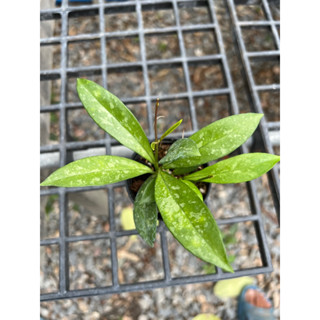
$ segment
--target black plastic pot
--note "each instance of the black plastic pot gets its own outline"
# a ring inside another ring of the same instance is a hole
[[[147,174],[134,178],[128,179],[126,182],[126,188],[129,196],[132,202],[134,203],[136,195],[137,195],[139,189],[136,191],[133,190],[132,185],[136,183],[141,180],[143,181],[141,184],[141,186],[143,182],[147,180],[147,178],[152,174]],[[211,183],[202,182],[206,187],[206,191],[203,195],[203,200],[206,201],[211,189]],[[141,163],[146,164],[146,160],[136,153],[134,153],[131,158],[131,159]],[[177,140],[175,139],[164,139],[162,143],[164,145],[170,145]],[[158,213],[158,220],[162,220],[160,213]],[[206,167],[209,165],[207,164],[203,164],[202,167]],[[134,188],[137,189],[137,187]]]

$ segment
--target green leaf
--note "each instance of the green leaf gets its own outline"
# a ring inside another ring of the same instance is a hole
[[[161,141],[167,136],[171,133],[182,123],[183,119],[180,120],[169,128],[161,137],[160,140]]]
[[[169,149],[165,157],[162,158],[159,162],[159,164],[162,164],[164,168],[188,167],[190,167],[190,159],[196,159],[194,158],[200,159],[201,154],[200,153],[195,142],[187,138],[183,138],[185,139],[180,139],[174,142]]]
[[[184,177],[184,179],[194,181],[201,181],[221,184],[246,182],[254,179],[262,175],[271,169],[280,159],[280,157],[275,155],[264,153],[250,153],[236,156],[219,162],[213,165]]]
[[[153,141],[151,144],[151,148],[154,152],[156,145],[156,144],[160,143],[157,141]]]
[[[245,142],[253,133],[256,129],[263,114],[251,113],[246,113],[227,117],[214,122],[195,133],[190,137],[197,145],[201,154],[201,161],[194,160],[194,162],[189,166],[198,165],[221,158],[222,157],[229,154]]]
[[[45,181],[41,183],[41,186],[77,187],[88,186],[96,186],[108,184],[124,180],[147,173],[154,173],[152,169],[136,161],[116,156],[95,156],[93,157],[84,158],[70,163],[52,173]]]
[[[155,180],[156,176],[152,175],[143,184],[140,188],[135,199],[134,206],[134,219],[137,231],[145,242],[152,247],[153,247],[155,241],[157,224],[157,208],[154,195],[155,189]]]
[[[203,197],[202,194],[195,184],[190,181],[186,180],[179,180],[184,183],[192,190],[196,193],[199,198],[203,201]]]
[[[176,239],[189,251],[196,256],[203,260],[216,265],[230,272],[234,272],[228,261],[225,249],[219,229],[211,213],[207,207],[191,189],[179,180],[164,172],[159,171],[157,177],[155,187],[155,197],[157,205],[164,221],[168,228]]]
[[[79,97],[85,108],[91,117],[99,126],[122,144],[140,155],[154,164],[155,161],[153,153],[148,140],[141,126],[135,117],[131,112],[116,96],[97,84],[89,80],[77,78],[77,89]]]
[[[191,172],[194,171],[198,168],[198,166],[194,166],[192,167],[187,167],[177,168],[173,170],[173,174],[176,175],[183,175]]]

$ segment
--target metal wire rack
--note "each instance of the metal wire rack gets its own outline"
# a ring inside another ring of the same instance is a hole
[[[121,2],[105,2],[101,0],[93,4],[76,6],[64,0],[59,7],[42,10],[40,16],[42,22],[55,21],[61,24],[61,32],[40,38],[41,48],[58,46],[60,54],[60,68],[41,70],[41,83],[59,81],[59,91],[58,102],[41,105],[40,114],[50,114],[59,113],[59,143],[42,145],[40,149],[42,157],[54,162],[56,166],[61,167],[74,159],[82,153],[87,154],[91,149],[93,153],[116,154],[119,143],[106,134],[96,140],[84,141],[73,141],[69,135],[68,112],[82,107],[79,102],[70,101],[68,94],[71,80],[77,77],[87,77],[98,76],[103,86],[108,89],[112,84],[110,79],[112,74],[118,72],[122,74],[133,72],[139,73],[143,89],[137,96],[119,96],[125,104],[134,104],[143,103],[146,107],[146,127],[150,141],[154,139],[152,127],[152,108],[158,95],[151,79],[151,73],[164,68],[171,70],[179,69],[182,75],[183,83],[182,89],[162,93],[161,101],[174,102],[181,99],[185,101],[190,115],[190,124],[184,135],[189,136],[200,128],[197,119],[198,107],[195,102],[197,98],[227,96],[229,103],[226,112],[231,115],[240,113],[223,41],[223,37],[216,15],[214,1],[170,0],[153,1],[149,0],[140,1],[136,0]],[[211,281],[212,282],[228,278],[272,272],[272,266],[261,217],[261,212],[255,182],[246,183],[251,211],[250,215],[217,220],[219,226],[250,221],[254,226],[262,262],[262,266],[238,270],[233,274],[225,273],[217,267],[216,273],[178,277],[172,275],[168,250],[167,228],[161,221],[157,230],[160,243],[162,262],[163,278],[155,280],[133,283],[120,283],[117,250],[117,242],[123,237],[137,234],[135,230],[119,230],[116,226],[115,208],[116,204],[115,189],[125,186],[124,182],[98,187],[72,188],[50,188],[41,190],[41,197],[57,196],[59,207],[58,230],[54,237],[42,238],[41,248],[57,247],[59,256],[58,286],[54,291],[41,294],[41,301],[91,296],[134,291],[147,290],[169,286]],[[227,0],[251,97],[253,112],[263,112],[259,92],[279,90],[279,84],[256,84],[252,72],[251,61],[261,59],[279,59],[279,37],[278,32],[279,22],[273,20],[267,0],[262,0],[263,11],[266,15],[266,21],[239,21],[237,17],[236,4],[231,0]],[[70,252],[72,245],[82,241],[94,241],[99,239],[110,249],[110,284],[100,287],[80,289],[70,287]],[[109,230],[96,234],[73,235],[69,231],[68,203],[70,194],[96,190],[106,190],[108,195],[106,210],[109,214]],[[68,55],[71,44],[91,42],[96,41],[100,46],[99,56],[101,63],[97,65],[81,66],[69,66]],[[247,27],[254,28],[267,27],[271,29],[276,45],[274,50],[248,52],[241,31]],[[111,40],[129,39],[134,39],[137,43],[140,54],[139,59],[133,62],[114,62],[108,58],[108,45]],[[149,37],[164,37],[172,34],[176,36],[180,52],[179,56],[164,58],[150,57],[146,48]],[[198,56],[189,54],[185,36],[195,32],[210,32],[216,42],[218,51]],[[212,66],[219,70],[222,80],[220,85],[196,89],[191,76],[192,68],[203,66]],[[68,27],[71,19],[84,16],[94,17],[98,22],[98,29],[93,33],[70,34]],[[134,14],[136,18],[136,26],[129,30],[106,30],[106,21],[111,14]],[[267,129],[279,128],[278,122],[262,120],[258,132],[262,142],[260,146],[265,152],[274,153]],[[144,18],[146,11],[155,16],[158,10],[170,10],[174,18],[167,26],[148,25]],[[278,167],[269,173],[269,183],[273,196],[276,210],[279,218],[279,184]],[[192,10],[196,13],[198,9],[206,9],[207,15],[202,17],[202,22],[182,21],[182,10]],[[243,145],[238,151],[243,153],[248,151],[248,145]]]

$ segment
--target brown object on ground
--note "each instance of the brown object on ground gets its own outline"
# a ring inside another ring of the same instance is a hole
[[[245,300],[249,303],[257,307],[269,309],[267,308],[271,308],[271,304],[266,299],[263,295],[263,294],[256,290],[252,289],[248,289],[245,295]]]

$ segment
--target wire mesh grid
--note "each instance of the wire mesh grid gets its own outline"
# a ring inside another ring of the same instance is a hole
[[[250,5],[243,5],[251,11],[250,20],[246,19],[243,22],[237,13],[239,9],[232,0],[228,0],[228,4],[238,43],[240,54],[243,64],[255,112],[261,113],[265,113],[267,120],[263,118],[260,129],[263,133],[261,136],[264,147],[267,152],[273,153],[274,151],[268,138],[268,128],[271,130],[280,130],[280,121],[279,107],[276,112],[270,113],[265,112],[267,106],[264,103],[264,97],[269,94],[276,95],[279,103],[280,80],[279,76],[280,50],[280,31],[279,10],[271,10],[275,7],[270,6],[267,0],[256,1],[250,2]],[[279,167],[274,167],[268,176],[274,181],[271,185],[273,189],[275,206],[277,210],[278,219],[280,222],[280,205],[279,201],[280,197],[279,182]],[[267,80],[262,77],[259,78],[257,73],[262,69],[264,73],[266,69],[271,75]],[[266,40],[260,44],[256,42],[254,37],[261,37]],[[251,14],[253,10],[255,14]]]
[[[101,0],[89,5],[74,6],[63,0],[60,7],[41,10],[41,22],[54,21],[59,25],[57,33],[41,38],[41,48],[57,47],[59,68],[41,70],[41,83],[58,83],[57,96],[51,98],[49,103],[41,105],[41,114],[47,114],[54,120],[58,137],[55,143],[41,145],[41,155],[58,155],[58,167],[63,166],[74,159],[76,153],[90,149],[105,154],[114,154],[119,143],[104,133],[83,141],[72,138],[70,131],[70,113],[83,107],[72,95],[76,77],[95,79],[104,87],[116,93],[126,105],[143,105],[145,110],[141,117],[149,139],[153,140],[153,107],[157,96],[172,114],[181,113],[190,115],[184,128],[185,136],[189,136],[201,127],[199,115],[202,111],[199,99],[226,97],[227,107],[222,111],[225,115],[238,114],[239,110],[219,24],[216,17],[214,1],[193,1],[187,0],[106,2]],[[52,259],[47,264],[55,276],[51,290],[41,292],[41,301],[101,295],[133,291],[147,290],[169,286],[220,280],[235,277],[268,273],[273,270],[261,216],[261,211],[255,181],[246,183],[246,196],[250,213],[217,220],[218,225],[223,229],[239,223],[252,223],[261,260],[260,265],[236,270],[234,274],[226,273],[217,267],[211,274],[191,274],[184,276],[172,269],[173,256],[170,250],[171,238],[164,223],[160,222],[157,231],[157,244],[155,251],[145,251],[152,258],[158,257],[158,276],[152,280],[142,276],[140,281],[120,282],[122,272],[119,263],[119,243],[137,234],[136,230],[122,230],[118,225],[119,218],[117,204],[123,196],[124,182],[98,187],[70,188],[49,188],[41,190],[41,198],[46,199],[45,206],[54,204],[56,208],[56,230],[41,236],[41,250]],[[104,192],[105,209],[108,214],[96,233],[75,232],[71,213],[72,197],[80,197],[89,192]],[[262,2],[270,20],[259,22],[238,22],[234,3],[230,0],[228,4],[230,8],[253,102],[253,112],[262,112],[258,91],[278,89],[278,85],[255,85],[249,63],[249,58],[278,56],[277,50],[253,54],[247,52],[244,46],[240,27],[270,25],[274,36],[278,23],[270,18],[267,1]],[[86,253],[94,261],[102,251],[103,260],[96,260],[103,265],[101,279],[98,286],[93,285],[83,288],[70,279],[77,271],[73,259],[79,243],[96,243],[96,246],[89,246]],[[71,50],[80,51],[76,44],[98,45],[94,53],[99,64],[74,64],[69,60]],[[210,34],[209,42],[216,42],[216,48],[198,53],[187,40],[189,36],[193,39],[194,33]],[[159,46],[156,39],[175,38],[178,54],[165,56],[152,52],[148,48],[154,44],[161,52],[161,42]],[[130,41],[135,46],[138,53],[134,59],[122,59],[120,52],[112,53],[112,41],[118,44],[122,41]],[[114,15],[115,22],[122,15],[133,15],[136,23],[123,31],[107,24]],[[95,29],[72,32],[72,21],[84,17],[95,19]],[[278,213],[279,194],[278,170],[272,170],[269,183]],[[264,151],[274,153],[268,135],[268,123],[263,121],[258,130],[263,142],[262,147]],[[197,84],[194,79],[202,72],[202,67],[210,75],[208,84]],[[161,22],[159,11],[170,12],[170,18]],[[236,152],[246,153],[248,149],[245,144]],[[57,263],[50,266],[55,258]],[[177,86],[171,79],[176,79]]]

